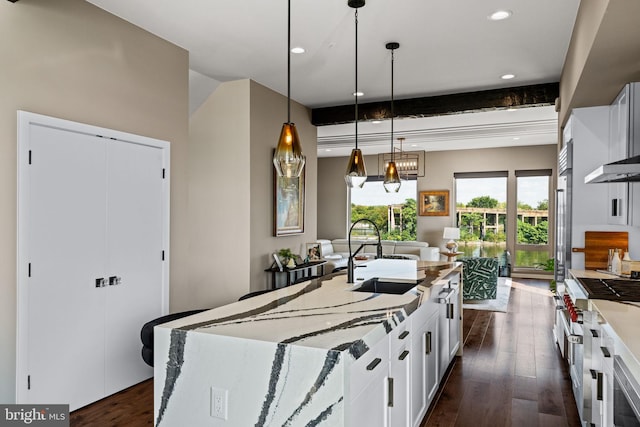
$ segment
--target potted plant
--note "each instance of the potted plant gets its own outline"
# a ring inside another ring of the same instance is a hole
[[[278,251],[278,255],[281,259],[283,263],[284,264],[288,267],[295,267],[295,254],[288,248],[283,248]]]

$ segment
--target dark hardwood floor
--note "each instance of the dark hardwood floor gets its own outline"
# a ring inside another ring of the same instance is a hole
[[[514,279],[507,313],[471,310],[464,311],[464,356],[456,358],[439,393],[421,427],[450,426],[468,427],[533,426],[547,427],[580,425],[571,390],[568,372],[553,341],[552,331],[554,306],[546,281]],[[149,380],[72,413],[70,423],[71,427],[131,427],[153,425],[153,382]]]
[[[456,358],[447,378],[421,427],[464,426],[514,426],[523,427],[580,426],[579,416],[573,399],[569,374],[553,339],[552,328],[555,312],[548,281],[521,279],[513,279],[507,313],[471,310],[464,310],[464,355]]]

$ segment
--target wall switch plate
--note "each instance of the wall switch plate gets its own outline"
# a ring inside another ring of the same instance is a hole
[[[211,402],[210,413],[211,417],[218,418],[224,420],[228,420],[228,390],[218,388],[214,387],[211,387]]]

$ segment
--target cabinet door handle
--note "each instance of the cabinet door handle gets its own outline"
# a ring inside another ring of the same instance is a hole
[[[598,401],[602,401],[603,399],[603,373],[601,372],[597,372],[597,388],[596,397]]]
[[[431,333],[430,331],[425,334],[425,352],[427,355],[431,354],[432,345],[431,344]]]
[[[454,306],[452,303],[448,303],[450,304],[447,304],[447,313],[446,318],[451,319],[455,318],[454,317]]]
[[[403,361],[409,354],[409,351],[407,350],[405,350],[400,354],[399,359],[399,360]]]
[[[388,377],[388,407],[393,407],[394,405],[394,379],[390,377]]]
[[[399,339],[403,340],[404,339],[409,335],[409,331],[405,331],[407,330],[403,331],[399,336]]]
[[[95,279],[95,286],[96,288],[100,288],[105,286],[105,279],[103,278],[99,278]]]
[[[593,338],[598,338],[598,331],[593,329],[590,329],[591,334]]]
[[[601,349],[601,351],[604,357],[609,358],[611,357],[611,355],[607,347],[600,347]]]
[[[371,371],[373,370],[380,364],[381,360],[380,358],[376,358],[365,368],[369,371]]]

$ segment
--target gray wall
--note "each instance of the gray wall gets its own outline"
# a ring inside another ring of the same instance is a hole
[[[170,250],[171,298],[176,296],[187,281],[186,257],[187,253],[186,237],[187,179],[186,159],[188,136],[188,56],[187,52],[81,0],[22,0],[16,3],[0,0],[0,49],[2,53],[0,111],[0,350],[0,402],[15,402],[16,282],[16,187],[17,109],[171,141],[171,246]]]
[[[243,294],[270,286],[270,275],[263,271],[272,263],[271,253],[287,246],[297,254],[302,244],[316,240],[316,184],[317,180],[316,143],[316,128],[310,124],[309,110],[292,101],[292,121],[296,123],[306,161],[305,170],[305,221],[303,234],[279,237],[273,236],[273,169],[272,157],[286,114],[286,97],[250,80],[222,83],[192,117],[189,152],[190,191],[189,195],[190,259],[190,293],[180,295],[174,303],[184,309],[196,306],[213,307],[234,301]]]

